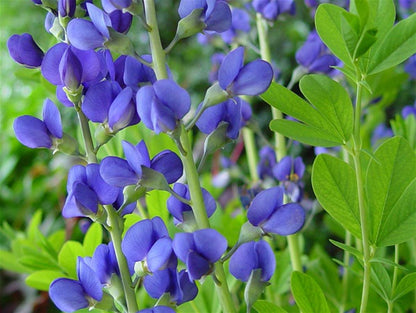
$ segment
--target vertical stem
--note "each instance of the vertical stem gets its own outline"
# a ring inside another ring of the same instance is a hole
[[[361,300],[360,313],[365,313],[367,305],[370,286],[371,270],[371,265],[370,261],[371,257],[368,234],[368,219],[366,209],[362,171],[360,158],[361,144],[360,128],[361,114],[361,108],[362,86],[358,81],[357,84],[355,114],[353,150],[353,158],[356,176],[359,209],[360,217],[362,241],[364,260],[364,271],[362,295]]]
[[[120,227],[120,217],[111,206],[105,205],[104,207],[107,213],[108,217],[108,222],[110,229],[109,231],[114,248],[119,269],[126,301],[128,310],[128,313],[134,313],[138,311],[138,308],[129,270],[126,259],[121,249],[121,240],[122,230]]]
[[[257,13],[256,18],[257,28],[258,32],[261,55],[262,59],[263,59],[271,64],[271,54],[269,45],[268,41],[267,28],[267,24],[266,20],[262,17],[260,13]],[[297,234],[287,236],[287,241],[288,243],[291,260],[293,270],[302,272],[302,265],[300,257],[301,255],[300,251],[298,238]],[[277,159],[278,161],[287,155],[287,151],[284,136],[279,133],[275,132],[275,148]],[[282,112],[273,107],[272,108],[272,113],[273,119],[279,119],[283,118]]]
[[[343,313],[345,312],[348,294],[349,288],[348,289],[349,281],[349,273],[348,266],[350,257],[350,253],[346,250],[344,250],[344,255],[343,262],[346,266],[344,267],[344,271],[342,279],[342,294],[341,305],[339,309],[339,313]],[[350,247],[352,237],[350,232],[346,230],[345,239],[345,244]]]
[[[92,139],[91,132],[89,127],[88,120],[82,111],[79,103],[75,105],[75,107],[81,127],[82,135],[84,142],[87,158],[88,163],[97,163],[97,160],[96,155],[94,151],[94,147]]]
[[[168,78],[168,74],[166,69],[165,58],[165,53],[162,46],[159,32],[154,1],[155,0],[143,0],[145,12],[146,22],[150,28],[149,31],[149,37],[150,45],[152,56],[152,60],[153,68],[156,74],[157,80]]]
[[[257,171],[257,162],[258,164],[257,156],[257,152],[255,142],[254,134],[251,129],[245,127],[242,129],[244,141],[246,153],[248,161],[250,175],[252,182],[253,183],[258,182],[259,178]]]
[[[392,286],[391,290],[391,294],[395,294],[394,293],[396,287],[398,276],[398,267],[395,266],[393,270]],[[400,259],[399,252],[399,244],[396,244],[395,247],[394,262],[397,264],[399,264],[399,257]],[[393,311],[394,302],[393,301],[389,301],[388,304],[388,312],[390,313],[390,312],[392,313]]]

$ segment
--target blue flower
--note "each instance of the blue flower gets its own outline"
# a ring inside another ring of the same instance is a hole
[[[150,296],[157,299],[161,297],[163,294],[168,293],[170,294],[170,302],[176,303],[178,305],[192,300],[196,297],[198,290],[195,282],[190,280],[187,272],[183,270],[178,273],[175,268],[168,268],[151,273],[153,275],[147,275],[144,279],[143,284],[146,290]]]
[[[104,181],[100,174],[99,170],[100,166],[97,164],[89,164],[85,167],[81,165],[76,165],[71,168],[68,175],[67,190],[68,194],[63,208],[62,215],[66,218],[88,216],[98,213],[98,204],[111,204],[116,201],[119,192],[118,188],[111,186]]]
[[[144,309],[137,312],[138,313],[175,313],[175,310],[167,306],[154,306],[156,307]]]
[[[168,184],[170,184],[176,181],[182,176],[183,170],[183,166],[179,157],[173,152],[169,150],[162,151],[156,155],[150,161],[150,156],[144,141],[140,142],[135,146],[124,140],[122,144],[126,159],[111,156],[103,159],[100,168],[100,172],[103,178],[108,184],[119,187],[124,187],[130,185],[135,185],[139,184],[142,177],[142,166],[149,168],[164,175]]]
[[[176,268],[177,260],[172,248],[172,241],[168,234],[166,227],[161,218],[156,217],[151,220],[143,220],[135,224],[127,230],[121,244],[122,250],[127,260],[130,272],[134,274],[135,264],[138,262],[143,262],[141,268],[154,272],[167,268]]]
[[[258,174],[261,179],[265,179],[267,177],[273,177],[273,168],[276,164],[277,163],[276,158],[276,154],[273,148],[272,148],[268,146],[264,146],[260,151],[259,153],[260,159],[258,164],[257,169]]]
[[[73,17],[75,13],[76,7],[76,0],[58,0],[58,12],[61,17],[67,17],[65,16],[72,17]]]
[[[88,260],[78,257],[77,262],[77,270],[78,280],[76,280],[65,278],[58,278],[52,282],[49,288],[49,294],[51,299],[59,309],[65,312],[73,312],[83,308],[90,307],[93,303],[102,300],[103,294],[102,285],[97,275],[91,267],[87,264]]]
[[[184,222],[185,217],[184,214],[186,212],[192,213],[192,207],[180,201],[176,198],[171,195],[167,201],[167,207],[169,212],[173,215],[175,224]],[[208,218],[214,213],[216,208],[216,204],[215,200],[208,191],[201,187],[204,200],[204,204],[207,211]],[[188,186],[180,183],[176,183],[173,188],[176,193],[185,199],[190,200],[190,194]]]
[[[212,271],[214,262],[218,261],[227,248],[227,240],[219,233],[213,229],[201,229],[203,230],[198,230],[192,233],[179,233],[175,235],[172,245],[175,253],[179,259],[185,263],[188,270],[189,278],[192,280],[199,280],[202,276],[207,275]]]
[[[294,15],[296,11],[295,2],[294,0],[253,0],[252,4],[257,13],[261,13],[264,18],[272,21],[276,20],[279,15],[284,13],[288,13]]]
[[[153,85],[140,88],[136,95],[137,109],[138,113],[146,127],[152,130],[157,134],[161,132],[168,132],[174,130],[177,126],[179,120],[189,111],[191,102],[190,97],[186,90],[181,87],[172,80],[168,79],[164,79],[155,82]]]
[[[230,28],[231,24],[231,11],[229,5],[225,1],[219,0],[181,0],[179,7],[178,12],[181,18],[185,17],[192,13],[196,9],[202,9],[202,12],[200,18],[205,24],[205,30],[210,31],[223,32]]]
[[[14,122],[13,126],[17,139],[24,145],[30,148],[57,148],[59,144],[57,141],[63,137],[61,116],[55,104],[50,100],[46,98],[43,108],[43,121],[32,116],[26,115],[18,117]]]
[[[252,241],[245,243],[238,247],[238,248],[231,257],[229,266],[230,272],[233,276],[242,281],[246,282],[249,280],[252,270],[261,269],[261,280],[264,282],[269,281],[275,271],[276,261],[273,251],[268,243],[263,240],[256,242]]]
[[[283,188],[279,187],[274,187],[269,189],[262,191],[255,196],[248,209],[247,216],[249,221],[252,225],[260,227],[265,232],[278,234],[284,236],[296,233],[302,228],[305,220],[305,213],[303,208],[299,204],[293,203],[283,204]]]
[[[43,51],[39,47],[33,39],[32,35],[25,33],[21,35],[15,34],[9,38],[7,44],[10,56],[18,63],[23,65],[29,68],[35,68],[40,66],[42,62],[44,55]]]
[[[413,115],[416,119],[416,100],[413,106],[409,105],[410,106],[405,106],[402,110],[401,114],[402,114],[403,119],[406,119],[409,115]]]
[[[226,55],[220,66],[218,73],[218,80],[220,87],[228,93],[232,97],[239,95],[247,95],[251,96],[258,95],[266,91],[270,84],[273,78],[273,70],[270,64],[263,60],[257,59],[245,65],[243,64],[244,58],[244,47],[238,47]]]
[[[226,31],[221,33],[222,38],[227,44],[231,44],[237,36],[241,33],[249,33],[251,28],[250,25],[250,16],[245,10],[236,8],[232,8],[232,20],[231,27],[227,30]]]
[[[405,71],[409,74],[410,78],[416,80],[416,54],[413,54],[406,62],[404,68]]]

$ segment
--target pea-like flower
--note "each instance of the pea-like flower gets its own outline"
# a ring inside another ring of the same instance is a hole
[[[296,11],[295,2],[294,0],[253,0],[252,4],[257,13],[261,13],[264,18],[273,21],[277,19],[280,14],[287,13],[294,15]]]
[[[175,313],[175,310],[167,306],[156,306],[152,308],[149,308],[143,309],[137,312],[138,313]]]
[[[152,273],[152,275],[147,275],[144,279],[143,285],[147,292],[150,296],[157,299],[166,293],[170,294],[170,302],[176,303],[178,305],[192,300],[196,297],[198,290],[195,282],[190,280],[187,272],[183,270],[178,273],[175,268],[168,268],[158,271]]]
[[[111,275],[115,274],[119,275],[119,267],[116,258],[114,248],[112,242],[108,244],[101,244],[97,246],[91,259],[91,266],[94,271],[102,284],[111,284]]]
[[[238,47],[226,55],[220,66],[218,74],[218,80],[220,87],[228,93],[232,97],[239,95],[244,95],[253,96],[258,95],[266,91],[270,84],[273,78],[273,70],[270,64],[263,60],[258,59],[244,65],[244,47]]]
[[[30,148],[42,148],[55,149],[58,145],[57,140],[63,138],[61,116],[55,104],[50,99],[46,99],[43,106],[43,121],[33,116],[25,115],[18,117],[14,122],[13,126],[17,139],[24,145]]]
[[[250,25],[250,16],[245,10],[237,8],[232,8],[232,20],[231,27],[227,30],[226,31],[221,33],[221,37],[227,44],[231,44],[234,40],[237,37],[242,33],[249,33],[251,28]]]
[[[63,208],[62,215],[66,218],[88,216],[98,213],[98,204],[111,204],[116,201],[119,191],[118,189],[106,183],[101,176],[99,170],[100,166],[97,164],[89,164],[85,167],[81,165],[76,165],[71,168],[68,175],[67,190],[68,194]]]
[[[404,67],[405,73],[406,71],[409,75],[411,79],[416,80],[416,54],[413,54],[406,62]]]
[[[298,182],[304,176],[305,166],[301,157],[294,158],[290,156],[286,156],[279,161],[279,162],[273,169],[274,176],[281,182],[286,181]]]
[[[72,312],[92,306],[94,302],[98,302],[102,299],[103,295],[102,285],[97,275],[87,262],[88,260],[78,257],[77,262],[77,270],[78,280],[76,280],[65,278],[58,278],[52,282],[49,288],[49,294],[51,299],[60,310],[64,312]]]
[[[67,17],[65,16],[72,17],[73,17],[75,13],[76,7],[76,0],[58,0],[58,12],[61,17]]]
[[[119,187],[124,187],[130,185],[135,185],[139,184],[142,177],[142,166],[149,168],[164,175],[168,184],[175,182],[182,176],[183,170],[183,166],[179,157],[173,152],[169,150],[162,151],[150,159],[149,153],[143,140],[135,146],[124,140],[122,144],[126,159],[110,156],[103,159],[100,168],[100,172],[103,178],[108,184]]]
[[[166,227],[161,218],[156,217],[151,220],[146,219],[138,222],[128,229],[125,236],[122,241],[122,250],[127,260],[130,272],[134,274],[135,264],[138,262],[143,262],[141,269],[149,270],[151,272],[155,272],[167,268],[176,268],[177,260],[172,248],[172,241],[168,234]]]
[[[265,179],[267,177],[273,177],[273,169],[277,162],[276,159],[276,154],[274,150],[274,149],[269,146],[265,146],[260,150],[259,155],[260,159],[258,164],[257,169],[258,174],[261,179]]]
[[[187,212],[191,213],[193,209],[189,205],[182,202],[173,196],[170,196],[167,202],[167,207],[170,213],[173,215],[175,224],[184,222],[185,218],[184,214]],[[209,192],[205,189],[201,187],[205,206],[207,212],[207,216],[210,217],[214,213],[216,208],[216,204],[215,200]],[[173,188],[176,193],[185,199],[190,200],[190,194],[188,186],[180,183],[176,183]]]
[[[179,233],[175,235],[172,245],[175,253],[179,259],[185,263],[188,271],[189,277],[192,280],[196,280],[212,272],[214,262],[218,261],[227,248],[227,241],[219,232],[213,229],[201,229],[203,230],[198,230],[192,233]]]
[[[402,114],[403,119],[406,119],[409,115],[413,115],[416,119],[416,100],[412,107],[410,104],[409,106],[405,106],[402,110],[401,114]]]
[[[202,0],[198,1],[190,0],[181,0],[179,7],[178,12],[181,18],[184,18],[192,13],[196,9],[202,9],[200,19],[205,25],[205,30],[210,31],[223,32],[230,28],[231,24],[231,11],[229,5],[225,1],[219,0]]]
[[[265,282],[270,280],[275,270],[276,262],[274,254],[269,244],[263,240],[256,242],[252,241],[245,243],[238,247],[238,248],[230,258],[230,273],[239,280],[246,282],[248,281],[252,272],[257,269],[261,269],[261,281]]]
[[[7,44],[10,56],[18,63],[23,65],[29,68],[35,68],[40,66],[42,62],[44,56],[43,52],[33,39],[32,35],[25,33],[21,35],[16,34],[11,36],[8,40]]]
[[[171,79],[157,80],[153,85],[145,86],[139,89],[136,96],[137,110],[138,113],[146,127],[152,130],[157,134],[161,132],[168,132],[174,130],[177,126],[179,120],[189,111],[191,102],[188,92]]]
[[[247,216],[249,221],[252,225],[260,227],[265,232],[278,234],[284,236],[296,233],[298,231],[302,228],[305,220],[305,213],[303,208],[297,203],[293,203],[283,204],[283,196],[284,190],[280,187],[274,187],[263,191],[262,191],[255,196],[248,209]]]

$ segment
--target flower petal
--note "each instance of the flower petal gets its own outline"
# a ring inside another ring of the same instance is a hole
[[[156,81],[153,85],[154,90],[156,95],[161,102],[172,110],[176,119],[180,119],[188,112],[190,108],[191,100],[189,95],[187,91],[171,79],[165,79]],[[172,95],[176,95],[173,98]]]
[[[62,127],[61,116],[58,109],[54,103],[49,99],[44,100],[43,113],[43,120],[47,128],[52,135],[57,138],[62,138],[63,134]]]
[[[267,232],[278,234],[284,236],[293,234],[297,232],[301,229],[304,224],[305,220],[305,213],[303,208],[298,204],[294,203],[290,203],[282,206],[277,209],[272,215],[261,227]]]
[[[45,79],[54,85],[58,85],[62,84],[62,83],[59,71],[58,71],[61,60],[64,53],[69,46],[64,43],[58,43],[49,49],[45,55],[41,65],[41,72]]]
[[[235,79],[231,90],[234,95],[246,95],[253,96],[261,94],[267,90],[272,81],[273,77],[273,70],[270,64],[263,60],[256,60],[249,63],[242,68],[238,75]]]
[[[180,260],[184,262],[186,262],[188,254],[191,250],[195,250],[195,248],[193,234],[189,233],[177,233],[174,238],[172,244],[173,249],[175,253]]]
[[[87,264],[83,258],[78,257],[77,262],[77,272],[79,280],[83,288],[88,295],[99,302],[102,299],[103,295],[102,285],[97,275],[91,267]]]
[[[255,242],[251,241],[243,244],[237,249],[230,259],[229,269],[231,274],[238,279],[242,281],[247,282],[250,276],[252,271],[257,268],[258,264],[258,257],[255,251]]]
[[[14,131],[17,139],[24,145],[30,148],[52,148],[52,141],[48,133],[47,127],[44,122],[39,119],[32,116],[27,115],[23,115],[15,119],[13,125]]]
[[[230,8],[228,4],[224,1],[216,1],[212,12],[205,21],[206,26],[205,30],[210,31],[215,31],[220,33],[230,29],[232,21],[232,17]]]
[[[106,39],[97,29],[92,22],[80,18],[76,18],[71,20],[68,24],[67,29],[67,35],[69,40],[73,46],[79,49],[84,50],[89,50],[98,48],[103,46]]]
[[[139,180],[139,176],[135,173],[126,160],[116,157],[109,156],[103,159],[100,166],[100,173],[105,182],[113,186],[120,187],[124,187],[128,185],[136,185]]]
[[[222,89],[226,90],[228,86],[232,83],[239,73],[241,68],[243,67],[244,57],[244,47],[238,47],[226,55],[219,68],[218,73],[218,80],[220,85]]]
[[[119,189],[106,183],[103,179],[100,174],[100,166],[97,164],[89,164],[86,168],[86,172],[88,184],[95,192],[101,204],[111,204],[115,202],[118,196]]]
[[[171,283],[171,276],[170,269],[165,269],[163,270],[157,271],[150,275],[145,276],[144,281],[144,286],[147,292],[151,297],[156,298],[156,299],[161,297],[165,292],[167,292],[169,287]]]
[[[146,258],[148,267],[152,273],[153,272],[163,269],[163,266],[166,265],[173,251],[172,248],[172,240],[168,237],[164,237],[157,240],[153,245],[149,251]]]
[[[198,280],[204,275],[208,273],[211,267],[209,261],[197,253],[193,251],[190,251],[187,256],[186,263],[190,279],[194,280]]]
[[[49,288],[49,295],[54,304],[63,312],[73,312],[89,306],[89,303],[85,297],[83,288],[81,285],[81,283],[75,280],[64,278],[58,278],[52,282]]]
[[[274,255],[273,251],[269,244],[265,241],[261,240],[255,243],[255,250],[258,257],[258,268],[262,268],[262,272],[261,279],[264,281],[269,281],[272,276],[274,273],[276,265],[276,259]]]
[[[265,221],[271,216],[273,212],[283,204],[283,189],[280,187],[274,187],[262,191],[258,194],[255,197],[251,203],[247,213],[247,217],[252,225],[257,226],[261,223]]]
[[[193,233],[195,246],[197,252],[208,260],[213,263],[217,261],[225,251],[227,248],[227,241],[219,232],[214,229],[201,229],[203,230],[198,230]]]
[[[183,166],[179,156],[175,153],[169,150],[164,150],[157,154],[151,161],[151,168],[163,174],[169,184],[176,182],[183,174]]]
[[[131,143],[126,141],[122,141],[122,145],[125,156],[128,163],[135,172],[140,176],[141,176],[142,172],[141,166],[144,165],[145,160],[143,160],[143,156],[139,152],[136,146],[132,145]]]
[[[129,125],[135,114],[137,114],[135,106],[132,100],[133,94],[131,87],[127,87],[121,91],[114,100],[111,105],[109,109],[108,116],[108,121],[109,125],[113,131],[117,131],[124,128]]]
[[[122,241],[121,247],[123,252],[127,259],[129,263],[133,264],[138,261],[141,261],[145,258],[154,242],[153,230],[153,226],[151,220],[143,220],[138,222],[129,228],[126,233]]]

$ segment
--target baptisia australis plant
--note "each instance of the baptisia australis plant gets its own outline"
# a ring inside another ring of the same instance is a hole
[[[267,31],[282,13],[295,14],[294,1],[260,0],[245,6],[243,2],[217,0],[179,1],[177,33],[167,47],[162,47],[154,0],[52,1],[33,1],[49,11],[45,27],[59,41],[43,53],[29,34],[11,36],[8,43],[10,54],[17,63],[38,72],[57,89],[56,96],[67,110],[75,110],[80,127],[78,135],[84,141],[81,149],[64,133],[59,110],[51,100],[44,101],[43,120],[27,115],[15,119],[14,128],[18,141],[31,148],[45,148],[72,154],[74,164],[68,172],[66,199],[62,211],[62,216],[76,220],[86,216],[93,221],[83,243],[70,240],[60,246],[39,235],[46,256],[53,259],[53,270],[35,268],[27,282],[43,281],[42,288],[49,289],[50,298],[61,311],[70,312],[86,308],[127,313],[155,313],[188,312],[201,305],[201,311],[234,313],[253,308],[259,313],[284,310],[268,300],[277,301],[290,311],[297,311],[288,301],[292,294],[301,312],[341,312],[361,306],[361,313],[371,310],[369,302],[371,274],[392,282],[388,293],[383,283],[376,290],[386,302],[391,313],[396,300],[405,295],[416,279],[413,273],[400,275],[399,244],[415,236],[415,180],[416,158],[412,147],[401,136],[388,139],[375,151],[363,151],[361,132],[363,98],[377,93],[395,66],[415,53],[416,15],[395,23],[392,1],[351,1],[350,11],[327,3],[316,10],[316,32],[312,32],[303,46],[298,41],[290,50],[302,46],[292,58],[302,67],[302,74],[319,72],[333,77],[334,67],[349,78],[340,83],[324,75],[310,74],[300,80],[298,95],[273,81],[274,75]],[[303,144],[328,148],[342,145],[344,160],[324,154],[317,156],[312,169],[312,186],[322,207],[346,230],[345,242],[336,245],[346,250],[345,265],[352,253],[356,259],[352,266],[364,283],[361,303],[355,294],[341,299],[330,287],[330,307],[321,289],[328,285],[347,293],[353,285],[349,269],[345,269],[341,284],[335,267],[335,275],[328,274],[334,267],[329,257],[297,233],[305,226],[306,212],[299,203],[303,198],[312,200],[312,189],[304,188],[308,169],[299,155],[300,144],[287,146],[285,136]],[[194,82],[170,69],[167,63],[175,59],[172,49],[178,42],[200,32],[222,33],[224,50],[218,52],[210,86],[203,97],[187,90]],[[228,154],[230,141],[237,141],[231,160],[240,177],[253,193],[241,204],[233,199],[240,181],[216,188],[207,184],[211,175],[205,172],[208,161],[213,160],[212,173],[218,172],[219,151]],[[276,136],[274,145],[268,143],[269,135],[261,130],[255,135],[252,131],[262,106],[251,99],[258,95],[275,107],[270,128],[281,135]],[[395,126],[406,139],[414,128],[413,107],[404,108],[405,121]],[[397,244],[395,260],[376,258],[376,249]],[[132,18],[138,18],[137,26],[148,34],[148,40],[132,40]],[[202,307],[202,299],[211,299],[214,285],[219,299]],[[256,137],[268,144],[258,156]],[[301,242],[319,258],[303,255]],[[250,49],[257,30],[260,48]],[[290,295],[286,275],[293,269]],[[356,88],[354,107],[349,92]],[[405,69],[412,75],[411,59]],[[351,248],[352,236],[360,243]],[[256,30],[252,22],[250,16],[256,16]],[[109,236],[100,236],[96,226]],[[260,51],[261,60],[251,57]],[[395,267],[387,270],[378,263]]]

